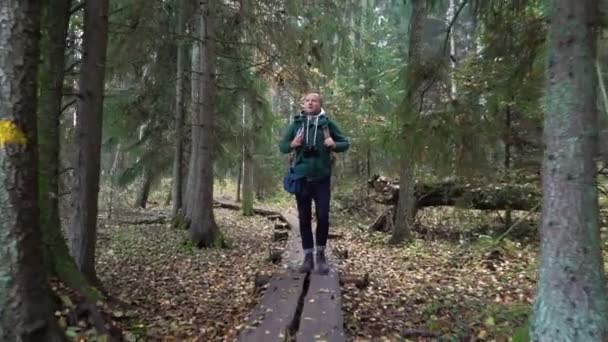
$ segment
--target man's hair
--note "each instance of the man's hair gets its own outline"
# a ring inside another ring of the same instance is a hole
[[[314,94],[318,96],[320,104],[321,105],[323,105],[323,97],[322,97],[320,92],[315,90],[312,90],[305,93],[299,101],[303,103],[305,99],[308,95]]]

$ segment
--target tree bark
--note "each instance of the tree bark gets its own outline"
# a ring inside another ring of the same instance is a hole
[[[200,247],[211,247],[221,244],[221,235],[213,214],[213,156],[211,148],[214,142],[213,135],[213,129],[215,117],[215,99],[216,95],[215,88],[215,24],[214,20],[216,15],[212,10],[214,1],[208,0],[200,3],[201,12],[200,17],[200,75],[199,102],[192,118],[192,145],[190,179],[186,217],[189,222],[189,227],[192,240]]]
[[[245,153],[241,152],[241,157],[239,161],[239,169],[237,177],[236,192],[236,201],[239,202],[241,201],[241,188],[242,180],[243,168],[244,158],[244,154]]]
[[[79,97],[76,133],[77,149],[76,177],[77,185],[77,194],[75,200],[75,210],[70,233],[70,241],[71,251],[79,270],[93,283],[97,282],[95,271],[95,249],[97,229],[98,199],[99,188],[102,121],[105,67],[108,32],[108,0],[94,0],[85,2],[84,11],[83,57],[79,85]]]
[[[200,87],[201,65],[200,60],[201,42],[197,40],[194,40],[191,51],[191,70],[190,77],[191,85],[190,89],[191,93],[190,102],[190,111],[191,125],[190,130],[191,136],[189,153],[188,158],[188,171],[186,191],[183,197],[183,211],[185,217],[190,211],[189,205],[190,204],[188,199],[191,193],[190,189],[194,187],[196,181],[194,171],[194,164],[196,156],[194,148],[194,142],[193,137],[195,133],[194,127],[192,124],[197,117],[200,105]],[[198,19],[201,14],[197,12],[194,16],[193,31],[195,35],[199,34],[201,21]],[[200,6],[197,5],[200,12]]]
[[[43,235],[45,242],[45,248],[48,255],[47,262],[48,270],[52,270],[53,253],[56,247],[65,247],[65,252],[68,252],[61,230],[58,206],[59,185],[58,184],[60,140],[60,119],[62,104],[62,90],[64,77],[66,40],[71,4],[71,0],[59,0],[50,5],[48,0],[43,9],[41,30],[42,34],[41,44],[40,87],[40,96],[38,122],[39,160],[39,190],[40,198],[39,202],[41,219],[45,224]]]
[[[111,167],[110,174],[110,189],[108,209],[108,213],[107,218],[108,220],[112,219],[113,210],[114,206],[114,193],[115,195],[114,183],[113,185],[118,169],[118,165],[122,158],[121,151],[121,143],[117,143],[116,150],[113,162]]]
[[[44,224],[43,236],[45,248],[47,268],[50,275],[55,276],[67,285],[79,290],[92,299],[98,297],[77,268],[67,246],[61,227],[59,208],[60,128],[60,118],[62,111],[63,86],[65,70],[65,57],[67,30],[70,18],[71,0],[58,0],[51,3],[47,1],[44,5],[42,27],[42,60],[40,74],[40,102],[38,119],[39,159],[39,201],[41,220]]]
[[[251,127],[246,127],[246,122],[251,120],[251,107],[247,105],[247,100],[243,99],[243,126],[244,131],[243,138],[243,162],[242,197],[242,212],[244,216],[250,216],[254,215],[254,210],[253,206],[254,198],[254,179],[253,170],[254,166],[252,153],[254,148]]]
[[[421,77],[418,72],[421,63],[423,26],[426,14],[425,0],[412,0],[413,9],[410,20],[408,62],[406,74],[407,84],[407,90],[402,117],[402,125],[401,138],[402,150],[400,158],[400,185],[399,196],[400,200],[397,207],[395,225],[390,241],[393,245],[411,240],[411,232],[416,209],[415,190],[415,179],[416,167],[413,143],[415,134],[409,130],[415,129],[416,120],[419,115],[419,104],[416,98],[422,84]]]
[[[144,172],[144,177],[141,189],[137,198],[136,205],[138,207],[144,209],[146,208],[151,188],[153,180],[154,175],[152,171],[146,168]]]
[[[505,126],[504,153],[505,181],[510,184],[511,181],[511,156],[512,126],[511,109],[511,105],[507,105],[506,110]],[[508,206],[505,213],[505,228],[508,229],[512,224],[512,211],[510,206]]]
[[[177,33],[178,37],[177,46],[177,67],[176,90],[175,119],[175,152],[173,170],[173,205],[172,214],[174,218],[182,207],[183,172],[182,165],[184,150],[184,139],[183,141],[184,130],[185,110],[186,110],[184,98],[185,88],[185,80],[186,72],[185,70],[187,53],[184,40],[185,31],[186,0],[178,0],[177,5]]]
[[[597,137],[596,78],[594,72],[594,61],[596,49],[596,33],[599,26],[598,3],[594,1],[557,0],[552,2],[548,39],[548,50],[545,117],[544,122],[544,141],[546,148],[543,161],[543,203],[540,264],[537,294],[531,328],[531,336],[533,341],[608,341],[608,297],[602,257],[598,213],[598,198],[595,182],[596,166],[593,159]]]
[[[245,134],[246,115],[245,100],[243,97],[242,102],[241,139],[242,139],[241,144],[241,152],[238,176],[237,182],[236,197],[236,201],[239,202],[241,201],[241,194],[243,178],[245,158],[245,154],[246,144],[245,140],[246,132]]]
[[[456,81],[454,75],[454,71],[456,67],[455,59],[456,57],[456,43],[455,34],[456,30],[454,26],[449,33],[449,49],[450,80],[450,96],[453,101],[457,98],[457,86]],[[456,6],[457,8],[456,0],[449,0],[449,3],[446,15],[446,22],[449,24],[453,20],[456,13]]]
[[[57,326],[52,310],[50,292],[44,267],[42,232],[40,226],[40,214],[38,205],[37,158],[37,125],[36,121],[37,99],[37,75],[39,59],[40,5],[38,0],[0,1],[0,80],[0,271],[0,341],[62,341],[63,337]]]

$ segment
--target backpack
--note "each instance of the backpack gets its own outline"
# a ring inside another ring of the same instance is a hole
[[[287,159],[288,165],[291,165],[291,167],[293,167],[292,162],[294,161],[295,155],[295,151],[288,154]],[[330,156],[330,162],[332,167],[334,166],[336,159],[337,159],[334,151],[330,150],[329,152]],[[326,125],[323,129],[324,139],[331,137],[330,131],[328,127]]]

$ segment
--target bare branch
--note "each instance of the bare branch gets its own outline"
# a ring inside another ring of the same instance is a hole
[[[452,29],[455,23],[461,12],[468,2],[468,0],[464,0],[460,5],[449,24],[447,29],[446,36],[444,42],[443,48],[444,54],[447,50],[447,49],[449,38],[452,33]]]
[[[62,114],[67,108],[68,108],[75,104],[76,104],[77,100],[75,99],[65,104],[61,109]]]
[[[84,8],[85,3],[86,2],[82,1],[70,10],[70,16],[74,15],[77,12]]]

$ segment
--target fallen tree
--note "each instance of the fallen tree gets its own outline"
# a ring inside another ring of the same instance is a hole
[[[470,184],[457,184],[453,182],[443,182],[427,184],[416,184],[415,191],[417,208],[437,206],[454,206],[482,210],[538,210],[538,204],[541,199],[540,188],[528,185],[506,184],[497,184],[482,186]],[[375,175],[369,182],[369,186],[375,190],[376,194],[374,200],[379,203],[389,205],[397,205],[399,198],[399,184],[383,176]]]
[[[504,184],[497,184],[481,186],[470,184],[457,184],[453,181],[427,184],[415,184],[416,209],[437,206],[454,206],[471,209],[484,210],[513,210],[536,211],[540,210],[541,192],[537,187],[530,185]],[[375,190],[374,201],[381,204],[389,205],[390,207],[377,217],[368,229],[372,231],[391,231],[395,220],[394,214],[399,198],[399,184],[383,176],[375,175],[368,181],[368,186]]]
[[[241,204],[232,201],[224,200],[214,199],[213,203],[214,207],[216,207],[234,210],[241,210]],[[272,218],[279,218],[282,216],[279,212],[272,210],[260,208],[254,208],[254,213],[258,215],[265,216]]]

